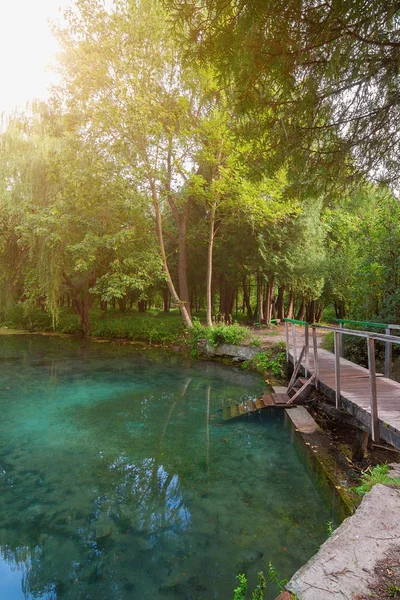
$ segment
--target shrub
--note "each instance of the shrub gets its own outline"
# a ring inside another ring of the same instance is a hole
[[[281,350],[280,344],[276,349],[275,353],[271,350],[257,353],[251,360],[242,362],[242,368],[250,370],[255,370],[264,375],[268,373],[276,377],[281,379],[285,377],[286,353]]]
[[[210,329],[208,329],[208,334],[207,338],[214,347],[220,344],[226,344],[239,345],[249,336],[249,332],[247,328],[242,326],[237,323],[233,323],[232,325],[221,324],[217,325]]]

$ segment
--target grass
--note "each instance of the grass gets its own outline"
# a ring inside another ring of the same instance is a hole
[[[388,485],[392,487],[400,488],[400,477],[390,477],[388,473],[389,473],[389,467],[386,463],[382,465],[378,465],[370,469],[361,476],[361,484],[354,490],[360,495],[364,495],[371,490],[374,485],[380,483],[378,484]]]
[[[111,309],[104,311],[93,308],[90,312],[90,336],[98,338],[132,340],[146,343],[164,345],[189,345],[195,355],[197,348],[197,341],[201,338],[206,339],[214,346],[224,343],[228,344],[239,345],[244,342],[254,345],[259,345],[259,341],[254,338],[248,328],[236,323],[229,325],[223,323],[217,324],[211,329],[202,325],[198,318],[194,317],[194,328],[189,332],[185,330],[179,311],[175,310],[166,313],[155,310],[142,313],[131,311],[124,313]],[[19,304],[12,309],[4,319],[0,321],[0,326],[6,326],[11,329],[24,329],[30,331],[36,331],[47,332],[54,331],[50,315],[44,310],[29,307]],[[80,335],[79,317],[69,309],[63,308],[60,312],[59,320],[55,328],[57,332]]]
[[[105,312],[95,308],[90,313],[90,336],[110,339],[123,339],[155,344],[161,344],[168,345],[182,342],[185,338],[185,331],[179,312],[164,313],[155,311],[144,313],[135,312],[121,313],[117,311],[109,310]],[[12,310],[0,324],[12,328],[46,332],[53,331],[51,318],[46,312],[39,309],[25,309],[21,304]],[[77,315],[66,309],[62,309],[55,330],[62,333],[75,334],[80,334],[79,320]]]

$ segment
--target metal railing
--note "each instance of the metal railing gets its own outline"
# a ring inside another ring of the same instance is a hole
[[[341,373],[340,360],[342,353],[344,335],[349,335],[366,338],[368,353],[368,366],[370,386],[371,428],[373,442],[379,440],[379,428],[378,403],[376,379],[375,342],[380,341],[385,342],[385,377],[390,378],[390,371],[392,344],[400,344],[400,337],[394,336],[386,332],[390,330],[400,330],[400,325],[373,324],[368,322],[368,325],[385,329],[386,334],[357,330],[345,329],[342,323],[350,321],[340,320],[340,327],[333,327],[315,324],[312,325],[315,385],[317,390],[319,386],[319,371],[317,337],[317,328],[334,332],[335,379],[335,398],[336,408],[340,409],[341,385]],[[303,321],[298,321],[290,319],[285,319],[286,337],[286,348],[287,360],[289,360],[289,323],[292,327],[293,355],[295,368],[300,366],[297,362],[297,349],[295,349],[296,339],[295,328],[297,324],[305,327],[305,339],[301,355],[308,356],[309,352],[309,324]],[[365,325],[365,322],[351,321],[352,324]],[[308,366],[308,357],[305,365],[305,373],[307,378]]]

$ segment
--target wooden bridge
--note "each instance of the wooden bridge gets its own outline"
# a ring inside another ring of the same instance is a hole
[[[400,325],[391,325],[342,320],[337,327],[310,325],[305,322],[285,318],[287,362],[293,365],[293,372],[287,388],[275,389],[277,393],[267,394],[253,401],[242,402],[238,405],[223,407],[223,419],[229,419],[267,408],[275,407],[288,408],[304,401],[312,386],[334,401],[333,414],[344,420],[348,419],[362,430],[371,433],[372,440],[377,442],[380,438],[400,449],[400,383],[391,379],[392,344],[400,344],[400,337],[392,335],[393,331],[400,330]],[[343,358],[343,338],[346,334],[365,338],[368,350],[369,369],[365,368]],[[334,332],[334,354],[317,346],[317,329]],[[385,374],[377,373],[375,363],[375,341],[382,341],[385,345]],[[378,333],[344,328],[345,323],[383,329],[386,333]],[[303,331],[301,337],[297,330],[300,326]]]
[[[294,371],[304,373],[306,380],[315,384],[316,388],[335,401],[335,408],[354,417],[362,429],[370,431],[373,441],[377,442],[380,438],[400,449],[400,384],[390,378],[392,351],[393,344],[400,344],[400,337],[392,335],[392,331],[400,330],[400,326],[352,321],[340,320],[337,328],[318,325],[310,325],[305,322],[285,318],[287,361],[293,364]],[[368,351],[368,369],[343,358],[343,338],[345,334],[365,338]],[[334,335],[334,354],[317,346],[317,329],[332,331]],[[377,373],[375,361],[375,341],[382,341],[385,345],[385,374]],[[384,329],[386,333],[377,333],[344,328],[345,323],[355,325],[368,326],[378,329]],[[304,328],[304,342],[301,349],[296,345],[296,330],[299,326]],[[312,335],[308,335],[311,329]]]

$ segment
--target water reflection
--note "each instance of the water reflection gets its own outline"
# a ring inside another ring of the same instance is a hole
[[[186,364],[159,354],[132,354],[132,349],[86,348],[84,357],[74,344],[60,347],[57,342],[38,340],[39,345],[29,342],[31,360],[23,347],[9,345],[10,356],[20,353],[24,361],[10,361],[0,393],[3,424],[0,434],[0,540],[4,577],[0,578],[0,599],[8,600],[22,598],[114,600],[158,598],[225,599],[231,595],[237,572],[246,571],[251,579],[272,560],[283,576],[288,576],[322,543],[329,514],[297,456],[284,429],[281,414],[270,414],[246,420],[223,422],[221,407],[259,394],[259,378],[206,363]]]

